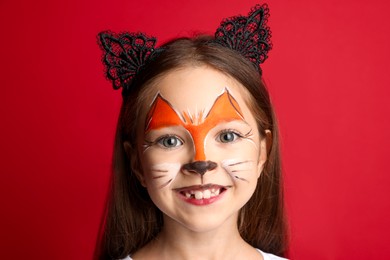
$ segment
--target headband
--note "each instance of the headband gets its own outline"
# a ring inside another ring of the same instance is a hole
[[[98,41],[99,45],[103,51],[103,56],[102,60],[105,67],[105,72],[106,76],[113,84],[114,89],[122,88],[122,94],[126,95],[129,91],[134,78],[144,68],[148,61],[152,60],[165,49],[155,47],[157,40],[155,37],[150,37],[143,33],[130,33],[128,32],[117,34],[107,31],[98,34]],[[270,28],[267,25],[269,14],[269,10],[267,4],[254,6],[247,16],[235,16],[223,20],[216,31],[212,41],[226,47],[234,50],[238,52],[254,64],[257,70],[261,73],[260,64],[266,60],[268,51],[272,48]]]

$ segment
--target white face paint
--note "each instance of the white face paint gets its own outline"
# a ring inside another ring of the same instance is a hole
[[[250,180],[250,176],[246,177],[248,176],[245,175],[253,173],[256,169],[256,165],[257,166],[255,162],[251,160],[246,160],[242,158],[238,159],[231,159],[223,160],[221,163],[222,168],[225,169],[228,174],[232,177],[233,181],[238,180],[244,181],[248,181],[249,178]]]
[[[155,87],[155,98],[150,102],[151,106],[145,105],[145,126],[138,130],[141,144],[138,148],[141,159],[144,181],[152,200],[164,214],[164,221],[173,221],[193,231],[204,231],[220,226],[228,218],[236,219],[239,210],[251,197],[256,187],[258,178],[266,159],[265,140],[260,138],[256,122],[246,103],[247,90],[238,82],[215,70],[205,67],[190,67],[168,73],[158,81]]]
[[[180,171],[181,165],[180,163],[163,163],[159,164],[151,165],[149,169],[153,176],[154,181],[152,183],[154,187],[160,189],[160,188],[164,188],[172,182],[172,181],[176,176],[179,171]]]

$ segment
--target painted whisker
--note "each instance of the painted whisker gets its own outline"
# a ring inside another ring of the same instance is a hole
[[[233,177],[235,178],[246,182],[250,182],[246,179],[241,177],[235,176]]]
[[[151,169],[151,171],[156,172],[168,172],[168,170],[155,169]]]
[[[170,179],[170,180],[163,184],[158,187],[160,189],[165,187],[168,186],[173,179]]]
[[[247,160],[245,161],[244,161],[233,163],[226,165],[227,166],[233,166],[246,163],[252,162],[252,160]]]
[[[231,171],[232,173],[237,172],[247,171],[251,171],[251,169],[241,169],[237,170],[233,170]]]
[[[155,176],[151,179],[157,179],[162,178],[167,176],[163,175],[158,175],[160,176]]]

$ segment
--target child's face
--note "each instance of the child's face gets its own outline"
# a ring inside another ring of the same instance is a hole
[[[143,108],[144,125],[138,129],[139,144],[138,151],[142,167],[142,182],[156,206],[164,213],[165,222],[173,220],[186,228],[195,231],[205,231],[218,227],[228,222],[236,224],[238,213],[253,194],[266,158],[265,139],[260,137],[256,122],[245,101],[248,93],[240,83],[215,70],[205,67],[189,67],[168,73],[153,86],[154,94]]]

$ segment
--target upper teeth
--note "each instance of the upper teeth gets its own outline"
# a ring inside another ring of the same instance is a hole
[[[220,192],[220,189],[216,189],[212,188],[214,189],[206,189],[202,191],[198,190],[194,191],[185,191],[185,195],[187,198],[194,197],[199,200],[204,199],[208,199],[212,197],[218,196]]]

